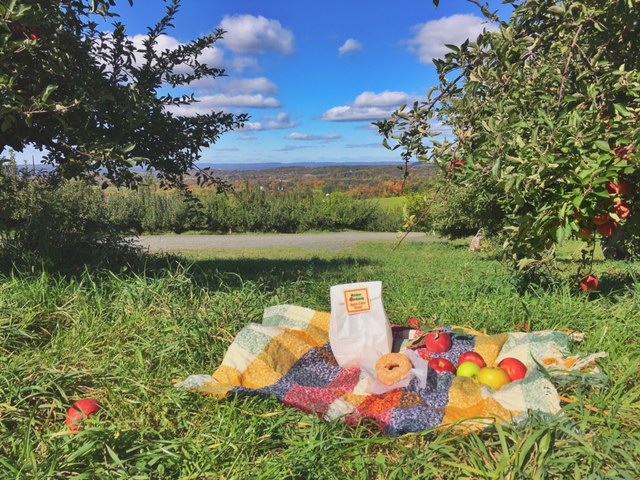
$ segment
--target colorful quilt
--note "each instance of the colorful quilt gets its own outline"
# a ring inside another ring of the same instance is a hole
[[[339,419],[353,426],[363,419],[371,419],[378,423],[384,434],[392,436],[453,424],[457,428],[480,428],[490,422],[507,422],[522,417],[532,410],[555,415],[560,409],[560,398],[549,378],[549,372],[594,369],[596,360],[605,354],[597,354],[586,358],[568,357],[569,341],[577,339],[570,334],[556,331],[528,333],[507,333],[496,335],[452,331],[452,349],[440,355],[457,365],[459,356],[466,351],[475,351],[481,354],[488,365],[497,364],[502,358],[515,357],[527,364],[529,372],[525,379],[510,384],[497,391],[482,386],[473,379],[428,370],[426,382],[414,379],[405,387],[379,394],[368,393],[373,380],[358,368],[344,369],[338,366],[331,352],[328,335],[330,314],[292,305],[281,305],[267,308],[261,324],[251,324],[243,328],[229,348],[221,364],[213,375],[191,375],[176,387],[219,398],[235,395],[274,397],[284,404],[320,416],[329,421]],[[394,352],[416,347],[414,341],[423,334],[420,330],[393,326]],[[416,350],[423,358],[429,355],[419,345]],[[547,376],[538,366],[544,366]]]

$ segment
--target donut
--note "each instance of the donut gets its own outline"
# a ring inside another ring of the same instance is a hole
[[[387,386],[392,385],[404,379],[413,367],[412,363],[405,355],[398,353],[389,353],[380,357],[376,363],[376,373],[379,381]]]

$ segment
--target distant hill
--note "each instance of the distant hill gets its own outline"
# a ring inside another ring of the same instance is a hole
[[[295,162],[291,163],[273,162],[267,162],[265,163],[199,163],[198,166],[202,168],[208,167],[215,170],[232,171],[257,171],[284,168],[293,168],[298,167],[305,168],[340,167],[370,167],[381,166],[398,165],[398,162],[377,162],[373,163],[351,162],[340,163],[334,162]]]
[[[396,166],[403,167],[402,161],[394,162],[374,162],[370,163],[356,162],[346,162],[342,163],[332,162],[302,162],[284,163],[280,162],[252,163],[198,163],[197,166],[201,168],[210,168],[211,170],[228,171],[259,171],[279,169],[288,169],[297,168],[312,169],[332,167],[338,168],[353,167],[383,167]],[[41,164],[35,164],[35,171],[51,171],[53,167]],[[424,167],[428,168],[431,166],[416,162],[411,164],[411,168],[415,167],[420,168]],[[141,168],[134,168],[133,171],[141,171]],[[27,168],[32,169],[30,164],[25,164]]]

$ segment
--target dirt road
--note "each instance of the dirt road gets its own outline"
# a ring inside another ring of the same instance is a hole
[[[237,250],[248,249],[279,248],[297,248],[315,250],[339,251],[348,249],[359,243],[374,241],[397,242],[398,238],[396,232],[338,232],[336,233],[301,234],[241,234],[219,235],[164,235],[142,236],[137,239],[137,243],[152,252],[163,251],[176,251],[222,249],[233,249]],[[404,241],[409,242],[429,242],[438,241],[437,238],[420,233],[410,233]]]

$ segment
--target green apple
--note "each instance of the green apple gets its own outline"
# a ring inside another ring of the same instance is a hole
[[[457,376],[470,377],[475,377],[480,373],[481,367],[475,363],[469,361],[463,363],[458,366],[457,372]]]

